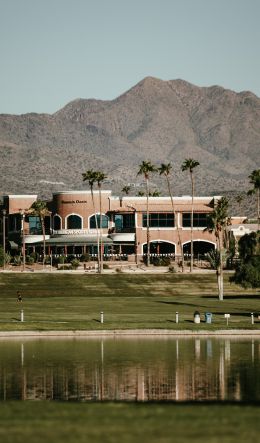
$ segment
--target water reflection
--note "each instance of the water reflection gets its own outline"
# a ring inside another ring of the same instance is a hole
[[[0,400],[17,399],[23,400],[30,399],[93,401],[98,400],[147,401],[190,401],[215,400],[260,401],[260,383],[259,379],[260,359],[260,340],[256,339],[241,340],[223,339],[174,339],[167,339],[109,339],[25,340],[21,341],[5,340],[0,341]]]

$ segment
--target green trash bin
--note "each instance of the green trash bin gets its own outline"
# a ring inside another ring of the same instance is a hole
[[[213,323],[212,322],[212,313],[207,312],[206,314],[205,312],[205,322],[209,324]]]

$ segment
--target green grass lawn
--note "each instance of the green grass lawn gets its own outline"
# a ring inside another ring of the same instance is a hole
[[[104,329],[155,328],[178,329],[212,329],[227,328],[223,313],[231,313],[229,328],[259,328],[260,322],[256,317],[254,326],[251,325],[250,312],[260,312],[260,291],[252,290],[246,290],[229,282],[229,276],[225,275],[225,290],[224,301],[220,302],[217,297],[216,278],[214,274],[195,274],[191,275],[171,274],[147,274],[143,275],[115,274],[100,275],[80,274],[33,274],[13,273],[7,274],[1,273],[0,278],[0,330],[66,330],[85,329],[89,330]],[[213,312],[213,325],[208,325],[203,322],[199,325],[193,325],[193,314],[195,310],[199,310],[203,316],[205,312]],[[23,301],[20,305],[16,300],[16,290],[21,290]],[[20,322],[20,309],[24,309],[25,323]],[[179,312],[180,324],[175,324],[175,311]],[[100,311],[104,312],[104,325],[100,323]]]
[[[120,443],[140,442],[145,443],[205,443],[234,443],[255,442],[259,441],[260,426],[259,419],[259,406],[218,404],[158,404],[114,403],[91,403],[25,402],[2,402],[0,418],[0,440],[6,443],[20,443],[24,442],[41,443],[50,442],[83,443],[87,442]]]

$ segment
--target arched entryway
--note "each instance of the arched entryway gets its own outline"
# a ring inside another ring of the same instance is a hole
[[[193,243],[193,250],[194,258],[202,258],[210,251],[215,249],[215,245],[213,242],[198,240],[194,240]],[[183,251],[184,255],[190,255],[191,251],[191,243],[190,241],[183,244]]]
[[[150,254],[159,255],[174,255],[175,253],[175,244],[173,243],[168,242],[159,240],[155,240],[150,242]],[[147,243],[143,244],[143,254],[147,254]]]

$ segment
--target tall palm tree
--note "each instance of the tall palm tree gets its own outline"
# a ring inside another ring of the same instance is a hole
[[[50,212],[47,207],[46,202],[41,200],[37,200],[32,204],[27,213],[33,215],[37,217],[39,217],[43,236],[43,266],[45,262],[45,257],[46,253],[45,248],[46,250],[46,238],[45,221],[45,217],[49,216]]]
[[[100,256],[99,237],[99,233],[97,216],[96,211],[94,198],[93,191],[94,184],[97,182],[97,172],[92,169],[82,173],[83,182],[84,181],[88,181],[91,193],[91,196],[94,214],[97,237],[97,253],[98,269],[99,274],[100,272]]]
[[[176,224],[178,238],[178,242],[180,246],[181,250],[182,264],[182,272],[184,272],[184,259],[183,250],[181,242],[179,226],[178,225],[178,221],[176,218],[176,213],[174,204],[172,191],[170,183],[170,178],[169,178],[171,171],[172,167],[171,163],[165,164],[162,163],[160,167],[158,169],[160,175],[164,175],[166,180],[167,185],[169,194],[171,199],[172,210],[174,215],[174,219]]]
[[[103,172],[99,171],[97,171],[96,174],[96,179],[98,187],[99,193],[99,200],[100,218],[100,222],[99,226],[100,232],[100,273],[104,272],[103,271],[103,250],[102,231],[103,224],[102,221],[102,202],[101,191],[102,183],[106,178],[107,177]]]
[[[149,215],[149,183],[150,175],[158,170],[157,169],[150,161],[143,161],[139,166],[139,170],[137,174],[138,175],[144,175],[144,177],[146,181],[146,217],[147,221],[146,225],[147,229],[147,266],[151,265],[150,264],[150,244]]]
[[[253,185],[253,188],[248,191],[248,195],[256,194],[257,196],[257,219],[258,229],[259,231],[260,217],[260,169],[256,170],[253,170],[251,174],[249,175],[250,183],[251,184]]]
[[[193,222],[194,202],[194,179],[193,170],[201,164],[198,161],[191,158],[188,159],[185,159],[185,160],[182,165],[181,169],[184,171],[188,170],[190,174],[191,183],[192,199],[191,218],[191,251],[190,268],[190,272],[193,272]]]
[[[127,185],[128,186],[124,186],[121,191],[121,192],[127,194],[125,195],[129,195],[129,194],[131,187]]]
[[[206,229],[210,232],[214,232],[216,239],[218,253],[216,256],[216,264],[215,262],[218,287],[219,300],[223,300],[224,296],[223,281],[223,261],[224,249],[223,249],[226,245],[226,227],[230,224],[230,220],[228,216],[228,207],[229,203],[226,197],[222,197],[222,198],[218,200],[216,205],[212,213],[208,217],[208,225]]]

